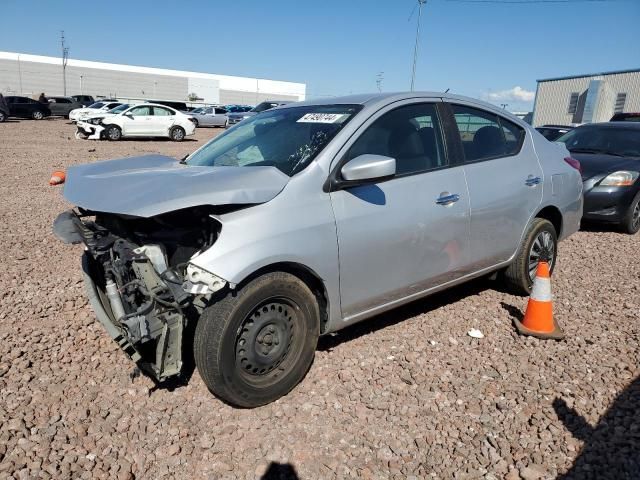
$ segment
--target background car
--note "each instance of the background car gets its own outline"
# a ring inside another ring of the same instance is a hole
[[[87,95],[72,95],[70,98],[77,102],[82,106],[80,107],[86,107],[91,105],[95,103],[95,100],[93,96]]]
[[[609,122],[607,123],[588,124],[578,127],[559,138],[558,141],[565,143],[572,156],[580,162],[584,187],[584,219],[617,224],[627,233],[634,234],[640,230],[640,182],[638,178],[640,174],[640,122]]]
[[[540,127],[536,127],[536,130],[542,134],[546,138],[550,141],[554,141],[561,136],[570,131],[575,127],[570,126],[554,125],[545,125]]]
[[[228,124],[229,126],[234,125],[240,122],[245,119],[255,115],[259,113],[279,106],[286,105],[293,102],[291,101],[266,101],[259,104],[250,110],[245,112],[228,113],[228,117],[229,121]]]
[[[162,105],[146,103],[130,107],[123,111],[114,115],[93,115],[90,121],[78,121],[78,132],[85,135],[114,140],[131,137],[166,137],[176,141],[181,141],[187,136],[195,133],[195,124],[190,117],[172,108]]]
[[[51,111],[48,105],[37,101],[27,97],[19,96],[5,96],[8,105],[11,117],[30,118],[35,120],[39,120],[51,115]]]
[[[189,110],[185,102],[172,101],[158,100],[149,100],[145,103],[150,103],[158,105],[162,105],[170,107],[178,111],[184,112],[188,112]]]
[[[69,113],[73,110],[78,108],[82,108],[82,104],[70,97],[52,96],[48,97],[49,103],[49,107],[51,111],[51,116],[62,116],[69,119]]]
[[[75,109],[69,112],[68,118],[73,121],[78,121],[91,114],[101,112],[106,112],[123,104],[122,102],[112,101],[99,101],[87,107]]]
[[[250,111],[253,107],[252,106],[244,105],[225,105],[224,108],[230,113],[241,113]]]
[[[618,113],[614,114],[610,120],[610,121],[614,122],[615,121],[636,122],[640,122],[640,112],[636,113],[637,112],[629,112],[625,113]]]
[[[189,112],[189,115],[192,116],[197,127],[213,126],[222,127],[227,127],[228,121],[227,110],[221,107],[202,107]]]

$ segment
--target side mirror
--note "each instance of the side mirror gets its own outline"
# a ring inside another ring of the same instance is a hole
[[[372,154],[364,154],[352,159],[341,168],[341,174],[343,179],[347,182],[362,182],[368,180],[377,180],[387,179],[396,174],[396,159],[390,157]]]
[[[132,114],[130,113],[126,113],[123,115],[132,120],[134,119],[134,118]]]

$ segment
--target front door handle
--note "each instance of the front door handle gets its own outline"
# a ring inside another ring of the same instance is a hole
[[[539,177],[531,175],[529,175],[524,184],[530,187],[533,187],[541,183],[542,179]]]
[[[450,205],[460,200],[460,195],[458,194],[450,194],[447,192],[442,192],[436,201],[436,204],[446,206]]]

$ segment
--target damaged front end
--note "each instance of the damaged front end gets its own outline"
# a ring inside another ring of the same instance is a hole
[[[82,139],[99,140],[103,138],[105,128],[102,123],[102,118],[96,118],[76,122],[77,129],[75,135],[76,139]]]
[[[220,233],[221,223],[213,217],[212,207],[194,207],[146,218],[110,213],[93,212],[81,209],[64,212],[54,221],[54,233],[66,243],[84,243],[83,270],[89,298],[98,319],[116,342],[143,371],[159,382],[181,373],[183,365],[183,338],[213,294],[227,286],[226,281],[190,263],[189,260],[212,245]]]

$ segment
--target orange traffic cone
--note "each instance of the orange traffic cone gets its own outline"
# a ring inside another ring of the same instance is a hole
[[[49,181],[49,185],[56,185],[61,184],[65,182],[66,176],[64,171],[54,171]]]
[[[551,339],[560,340],[564,337],[564,333],[554,321],[552,309],[552,301],[550,277],[549,264],[544,260],[539,262],[537,269],[532,291],[528,303],[524,318],[521,322],[515,318],[514,323],[519,334],[534,336],[541,339]]]

